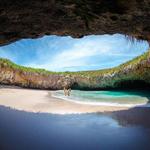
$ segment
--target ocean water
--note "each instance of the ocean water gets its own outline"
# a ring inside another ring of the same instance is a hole
[[[124,106],[128,107],[133,106],[144,106],[142,105],[149,107],[150,93],[150,92],[146,91],[88,91],[72,90],[70,96],[64,96],[64,94],[62,90],[58,91],[56,91],[53,96],[56,97],[61,98],[65,100],[72,101],[76,103],[88,104],[92,105],[96,105],[113,106]]]

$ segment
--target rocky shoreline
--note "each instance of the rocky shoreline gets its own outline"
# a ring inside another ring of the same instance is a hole
[[[32,70],[32,71],[25,67],[23,69],[19,66],[7,60],[8,61],[1,59],[0,62],[0,84],[11,85],[19,86],[21,87],[28,88],[43,89],[58,90],[63,89],[64,82],[65,83],[67,83],[69,87],[73,89],[88,90],[104,89],[125,88],[149,88],[150,86],[150,55],[149,50],[148,52],[138,57],[131,61],[114,68],[105,70],[94,71],[76,72],[67,72],[63,73],[51,72],[40,72],[35,69]]]

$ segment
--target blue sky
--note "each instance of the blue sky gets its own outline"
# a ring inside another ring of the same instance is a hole
[[[112,35],[96,35],[86,36],[80,39],[74,39],[68,36],[67,37],[51,36],[46,36],[42,38],[36,39],[24,39],[11,44],[6,46],[0,47],[0,57],[7,58],[20,65],[33,67],[38,68],[44,68],[48,70],[55,71],[69,71],[90,70],[94,70],[114,67],[131,59],[145,52],[149,47],[147,42],[136,41],[133,43],[125,38],[123,35],[117,34]]]

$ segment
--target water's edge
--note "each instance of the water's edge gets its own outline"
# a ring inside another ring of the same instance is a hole
[[[122,104],[115,102],[96,102],[91,99],[86,101],[85,100],[84,98],[84,102],[82,98],[83,97],[79,97],[81,95],[78,95],[78,97],[69,96],[64,96],[63,91],[60,90],[52,92],[51,96],[57,98],[71,102],[79,104],[89,105],[100,106],[105,106],[120,107],[130,107],[128,108],[133,107],[150,107],[150,104],[148,103],[148,99],[141,103],[137,104]],[[141,95],[141,99],[143,98]]]

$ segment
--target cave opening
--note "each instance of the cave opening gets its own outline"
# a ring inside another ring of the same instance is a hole
[[[5,46],[0,47],[0,57],[8,59],[17,64],[28,67],[39,68],[45,69],[51,71],[59,72],[82,71],[106,69],[110,68],[115,67],[132,59],[142,54],[148,50],[149,46],[147,41],[140,41],[134,38],[131,38],[127,36],[120,34],[109,35],[105,34],[106,35],[97,35],[85,36],[79,39],[75,39],[69,36],[54,36],[56,35],[49,36],[45,36],[41,38],[37,39],[24,39]],[[114,16],[112,19],[116,19]]]
[[[119,89],[128,90],[128,88],[129,86],[132,91],[134,89],[139,90],[144,90],[142,89],[146,90],[144,89],[150,90],[150,84],[144,81],[140,80],[123,80],[125,81],[121,81],[117,83],[116,84],[115,86]]]

